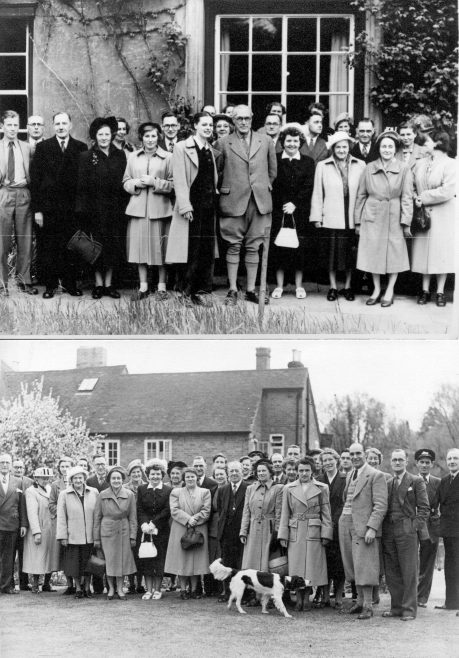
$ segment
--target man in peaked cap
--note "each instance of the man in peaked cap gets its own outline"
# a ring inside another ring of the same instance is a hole
[[[421,448],[415,452],[414,458],[419,475],[424,479],[428,496],[430,511],[427,526],[429,538],[420,541],[419,550],[418,606],[426,608],[431,589],[434,569],[439,540],[439,506],[438,491],[441,479],[430,474],[434,464],[436,456],[433,450],[426,448]]]

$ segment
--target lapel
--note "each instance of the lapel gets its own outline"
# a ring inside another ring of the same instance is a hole
[[[193,515],[196,513],[194,507],[192,498],[187,488],[185,486],[182,492],[182,499],[185,503],[188,508],[190,514]],[[195,500],[197,500],[198,498],[198,492],[197,491]],[[199,497],[199,501],[200,501],[200,495]]]
[[[357,481],[354,493],[354,499],[363,488],[367,482],[370,476],[369,468],[366,462],[361,468],[361,472],[358,474]],[[350,477],[352,473],[351,470]]]
[[[101,498],[112,499],[121,510],[121,505],[118,498],[124,499],[128,498],[127,491],[122,486],[117,498],[112,490],[110,487],[100,492]]]
[[[191,136],[185,140],[185,152],[192,162],[197,169],[199,167],[199,163],[198,156],[196,148],[196,144],[193,138]]]
[[[17,491],[19,487],[19,483],[16,478],[14,478],[10,473],[8,487],[5,495],[3,487],[0,483],[0,505],[2,504],[11,497],[11,495]]]
[[[293,486],[289,487],[290,494],[305,505],[308,506],[308,500],[320,494],[321,493],[321,489],[313,480],[305,493],[303,490],[302,486],[299,481],[295,482]]]
[[[241,140],[233,133],[228,139],[229,145],[233,152],[248,163],[249,157],[242,145]]]
[[[240,504],[245,499],[245,495],[246,487],[243,482],[241,482],[235,496],[235,507],[237,508]],[[230,497],[231,495],[231,489],[230,491]]]
[[[412,483],[413,479],[411,475],[407,472],[405,472],[404,476],[398,488],[397,494],[401,506],[403,506],[408,490]]]
[[[249,152],[249,159],[251,159],[257,152],[261,147],[262,141],[260,137],[260,136],[253,132],[251,134],[251,140]]]

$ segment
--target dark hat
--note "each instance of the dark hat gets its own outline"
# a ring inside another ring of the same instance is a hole
[[[228,115],[221,113],[213,116],[213,123],[216,124],[219,120],[223,120],[227,122],[228,124],[233,125],[234,125],[232,118]]]
[[[423,448],[416,451],[414,457],[415,461],[417,461],[425,457],[431,459],[431,461],[435,461],[436,456],[434,450],[430,449]]]
[[[118,122],[115,116],[111,116],[109,117],[96,117],[92,122],[89,128],[89,135],[92,140],[96,140],[96,135],[100,128],[104,126],[108,126],[113,136],[118,130]]]
[[[167,470],[167,474],[169,475],[172,469],[176,467],[182,469],[187,467],[186,463],[182,461],[171,461],[168,463]]]
[[[259,456],[261,459],[267,459],[267,457],[265,453],[261,451],[257,450],[254,450],[248,453],[248,455],[249,459],[250,458]]]

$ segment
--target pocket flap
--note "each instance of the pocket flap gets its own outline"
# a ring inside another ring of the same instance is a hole
[[[322,523],[320,519],[319,518],[315,518],[313,519],[309,519],[309,525],[314,526],[321,526]]]

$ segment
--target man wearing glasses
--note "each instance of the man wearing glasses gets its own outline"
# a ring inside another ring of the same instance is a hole
[[[158,146],[169,152],[173,153],[174,147],[178,140],[177,136],[180,126],[179,121],[173,112],[167,112],[162,115],[162,129],[165,136],[158,141]]]
[[[272,184],[277,174],[277,164],[274,144],[271,138],[266,135],[252,132],[252,113],[248,105],[237,105],[234,110],[233,117],[235,132],[220,139],[213,145],[222,153],[219,168],[221,172],[220,201],[220,227],[222,238],[229,244],[226,256],[229,285],[225,303],[233,305],[237,304],[237,277],[241,246],[245,246],[245,262],[247,278],[246,300],[258,304],[258,296],[255,291],[255,284],[259,260],[259,248],[263,241],[265,229],[271,227],[272,200],[271,196]]]
[[[32,156],[34,154],[37,144],[44,141],[44,122],[43,117],[37,115],[33,115],[28,118],[27,129],[28,136],[27,141],[30,147]]]
[[[282,125],[280,116],[276,114],[270,114],[266,116],[264,125],[263,132],[272,140],[275,147],[276,154],[281,153],[283,149],[281,144],[279,140],[279,136]],[[259,132],[263,131],[261,128]]]

